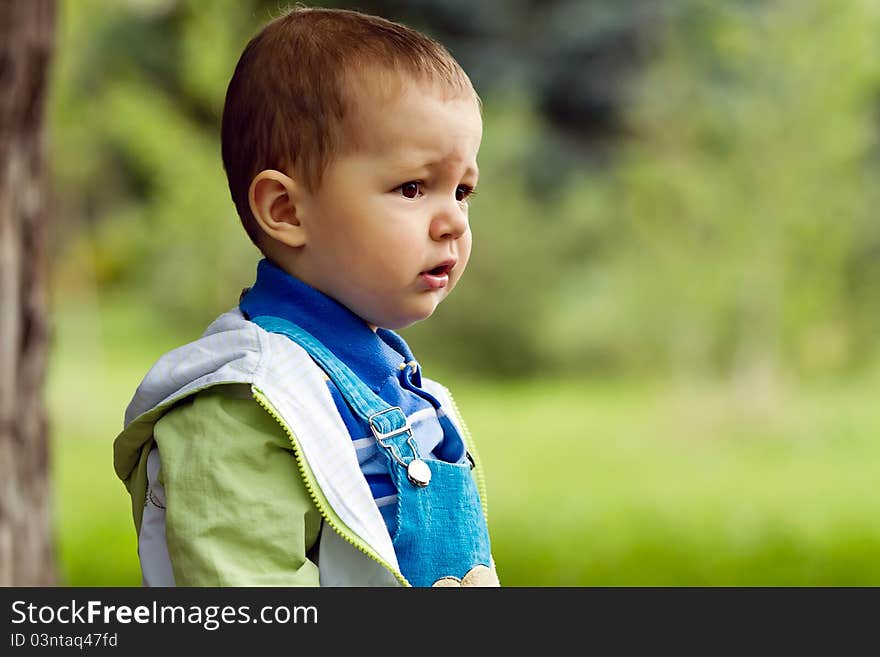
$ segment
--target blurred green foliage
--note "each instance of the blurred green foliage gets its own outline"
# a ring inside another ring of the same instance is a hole
[[[475,248],[466,277],[432,318],[404,332],[429,374],[450,383],[478,441],[488,471],[492,536],[503,581],[508,584],[879,584],[872,484],[880,419],[874,405],[880,325],[880,222],[876,221],[880,167],[880,5],[872,0],[614,2],[602,0],[470,4],[474,20],[458,26],[462,1],[371,2],[359,6],[399,19],[421,17],[418,27],[452,40],[483,96],[485,126],[479,192],[470,209]],[[215,315],[235,305],[241,288],[251,283],[259,255],[238,224],[222,171],[217,134],[225,88],[241,49],[264,19],[281,12],[276,2],[171,0],[63,1],[50,111],[50,149],[54,175],[53,286],[56,332],[49,382],[60,558],[69,584],[136,584],[139,578],[127,497],[112,472],[109,445],[139,378],[160,353],[196,336]]]
[[[880,6],[871,2],[814,2],[773,2],[743,10],[721,3],[700,3],[687,22],[670,27],[663,56],[647,70],[630,107],[635,138],[628,143],[615,174],[618,217],[626,236],[612,257],[616,262],[612,295],[635,302],[619,328],[622,332],[634,317],[652,318],[633,335],[632,347],[649,358],[699,371],[718,369],[749,372],[757,368],[789,369],[799,373],[840,370],[860,363],[876,349],[880,328],[880,225],[877,221],[878,185],[878,101],[880,97],[880,43],[872,35],[880,26]]]
[[[597,166],[568,170],[562,182],[547,189],[534,181],[535,155],[550,149],[550,120],[526,87],[486,94],[484,143],[480,158],[483,177],[471,210],[475,249],[467,277],[433,319],[406,332],[423,358],[450,370],[504,376],[580,371],[721,374],[844,372],[874,357],[880,325],[880,225],[877,221],[878,127],[880,7],[866,0],[847,3],[815,2],[736,3],[684,2],[653,30],[657,51],[629,87],[621,114],[626,133],[615,137],[612,156]],[[64,3],[51,118],[56,217],[54,226],[60,290],[78,285],[86,272],[101,291],[121,291],[172,317],[186,336],[198,332],[211,317],[235,304],[240,287],[250,284],[258,255],[237,223],[219,158],[218,125],[226,83],[242,46],[269,13],[259,3],[216,1],[209,12],[193,0],[108,3],[89,0]]]

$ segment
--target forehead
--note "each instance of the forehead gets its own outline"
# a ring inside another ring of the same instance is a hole
[[[378,158],[402,166],[422,166],[428,164],[442,164],[476,170],[476,158],[482,136],[482,121],[476,96],[471,89],[463,92],[438,82],[415,80],[407,76],[388,74],[374,77],[370,76],[352,85],[351,93],[352,105],[347,124],[352,150],[357,156]]]

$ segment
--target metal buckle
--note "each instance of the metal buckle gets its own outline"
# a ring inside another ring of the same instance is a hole
[[[412,437],[412,430],[408,419],[400,407],[395,406],[370,415],[368,419],[371,429],[376,440],[380,442],[391,437],[406,433]],[[393,411],[399,412],[404,419],[404,425],[402,428],[393,430],[389,432],[381,432],[374,423],[373,420],[377,417]]]

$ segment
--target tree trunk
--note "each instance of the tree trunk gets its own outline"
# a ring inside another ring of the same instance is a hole
[[[55,0],[0,0],[0,586],[43,586],[55,583],[55,572],[50,501],[47,422],[42,399],[42,391],[48,343],[46,304],[47,252],[46,207],[47,190],[43,151],[43,119],[48,69],[53,43],[55,16]]]

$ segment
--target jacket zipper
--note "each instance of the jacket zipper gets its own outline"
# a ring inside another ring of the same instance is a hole
[[[488,506],[486,494],[486,486],[484,473],[479,455],[474,441],[461,412],[450,390],[446,387],[446,391],[461,427],[463,431],[463,437],[466,448],[474,460],[475,464],[475,476],[478,490],[480,497],[483,514],[488,526]]]
[[[329,514],[315,492],[315,483],[310,477],[305,467],[301,449],[295,436],[262,392],[252,386],[252,394],[256,402],[270,414],[285,432],[293,448],[295,459],[303,481],[313,502],[326,523],[346,541],[388,570],[406,587],[412,586],[399,571],[395,569],[384,560],[367,545],[353,537],[349,531],[332,520]]]

